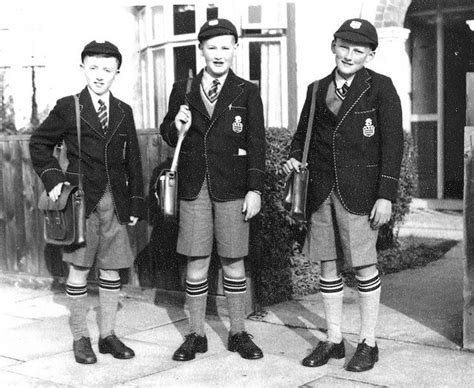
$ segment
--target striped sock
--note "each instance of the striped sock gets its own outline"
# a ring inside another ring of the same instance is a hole
[[[226,296],[230,321],[230,331],[231,335],[245,330],[245,324],[244,320],[245,316],[246,284],[246,278],[234,279],[224,276],[223,284],[224,292]]]
[[[341,276],[335,279],[327,279],[320,277],[319,282],[320,288],[326,320],[327,328],[328,332],[327,333],[328,341],[339,344],[342,340],[342,321],[343,299],[343,280]]]
[[[74,341],[76,341],[83,337],[90,337],[90,335],[87,326],[87,317],[88,307],[86,303],[87,291],[87,284],[79,285],[75,285],[67,282],[66,287],[66,293],[69,303],[68,302],[70,312],[69,323],[70,328]]]
[[[186,280],[186,303],[188,307],[189,315],[189,333],[196,333],[197,335],[204,336],[204,324],[206,312],[208,289],[208,281],[206,278],[205,280],[197,281]]]
[[[365,339],[366,344],[372,347],[375,346],[376,341],[375,338],[375,331],[377,322],[380,300],[381,282],[378,270],[377,273],[366,278],[356,276],[358,286],[359,300],[359,304],[361,319],[361,325],[359,339],[359,344]]]
[[[99,276],[99,296],[100,310],[99,329],[101,338],[105,338],[114,333],[116,321],[116,317],[121,286],[121,282],[120,278],[111,280],[112,279],[105,279]]]

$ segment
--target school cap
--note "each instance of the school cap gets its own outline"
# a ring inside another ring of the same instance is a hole
[[[378,47],[378,37],[377,32],[374,26],[368,21],[364,19],[356,18],[354,19],[350,19],[345,21],[334,34],[334,38],[338,38],[346,40],[355,43],[368,44],[374,50]]]
[[[122,56],[120,52],[117,47],[113,44],[107,41],[97,41],[95,40],[88,43],[84,48],[81,54],[81,60],[83,61],[86,56],[91,56],[100,55],[114,57],[118,60],[118,68],[120,68],[122,61]]]
[[[225,19],[212,19],[203,24],[198,34],[198,39],[201,43],[206,40],[213,37],[217,36],[226,35],[230,35],[234,36],[236,43],[238,40],[238,34],[236,28],[229,20]]]

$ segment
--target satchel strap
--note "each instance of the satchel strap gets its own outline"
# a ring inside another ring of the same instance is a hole
[[[83,181],[81,169],[81,135],[80,114],[79,99],[78,95],[74,95],[75,105],[75,109],[76,125],[77,129],[78,151],[79,160],[78,167],[78,175],[79,173],[78,185],[79,193],[82,194],[83,192]]]
[[[304,166],[306,164],[309,151],[309,148],[312,130],[315,112],[316,98],[316,94],[318,87],[319,81],[315,81],[313,84],[310,110],[308,122],[305,142],[303,154],[301,162]]]

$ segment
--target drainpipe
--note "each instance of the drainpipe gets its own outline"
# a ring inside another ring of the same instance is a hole
[[[438,115],[437,130],[437,198],[441,200],[444,196],[444,22],[442,13],[438,11],[436,19],[437,32],[437,111]]]

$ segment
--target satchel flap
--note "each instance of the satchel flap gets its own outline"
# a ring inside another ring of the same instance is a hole
[[[78,187],[73,185],[63,185],[62,189],[61,194],[57,201],[53,202],[49,197],[46,191],[43,191],[40,196],[38,203],[38,208],[41,210],[52,210],[59,211],[64,210],[70,195],[77,191]]]

